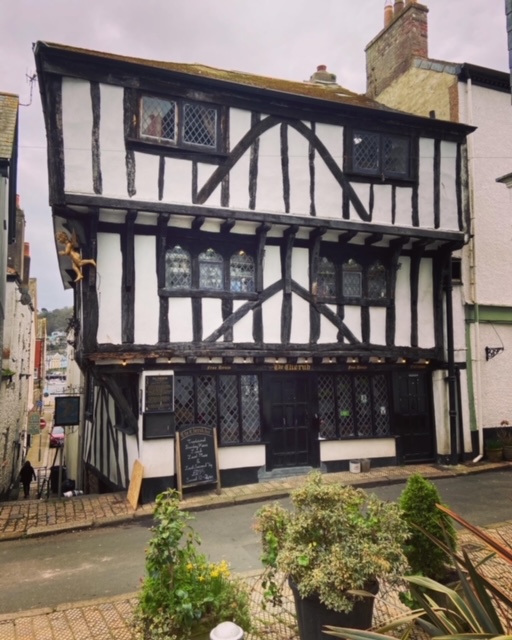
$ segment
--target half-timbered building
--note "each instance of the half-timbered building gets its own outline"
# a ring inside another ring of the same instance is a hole
[[[291,82],[197,65],[150,61],[38,42],[35,53],[47,132],[50,199],[64,285],[74,288],[74,338],[76,357],[87,379],[83,458],[91,481],[96,477],[104,487],[126,487],[134,459],[144,464],[143,497],[149,497],[175,482],[175,428],[193,423],[217,427],[220,475],[223,485],[256,482],[274,473],[318,467],[327,471],[348,469],[350,460],[368,458],[373,466],[422,461],[455,460],[471,450],[465,419],[464,322],[451,305],[450,263],[452,252],[464,245],[467,220],[465,141],[471,127],[397,112],[337,85],[335,76],[320,66],[308,82]],[[173,396],[159,395],[159,381]]]

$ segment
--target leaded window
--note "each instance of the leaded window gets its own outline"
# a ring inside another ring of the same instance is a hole
[[[260,403],[259,392],[259,377],[255,374],[233,375],[187,375],[175,374],[175,414],[177,427],[186,424],[204,424],[218,427],[220,445],[228,445],[250,443],[257,443],[261,441]]]
[[[166,252],[165,267],[166,265],[166,288],[171,289],[191,288],[191,260],[189,252],[184,250],[181,246],[177,245]]]
[[[210,247],[209,249],[199,254],[199,289],[220,290],[224,289],[223,256]]]
[[[321,257],[319,261],[317,280],[317,295],[321,297],[336,298],[336,271],[334,263],[325,257]]]
[[[357,130],[352,132],[352,136],[350,141],[351,149],[349,156],[349,169],[355,173],[378,176],[382,179],[389,178],[409,178],[411,173],[410,164],[410,139],[404,136]]]
[[[183,139],[184,143],[213,148],[217,147],[216,146],[217,110],[198,103],[184,103],[184,118]]]
[[[384,266],[381,262],[374,262],[368,269],[368,297],[374,299],[382,299],[386,297],[387,293],[387,285],[386,270]]]
[[[141,120],[140,130],[143,137],[171,142],[176,142],[176,117],[177,109],[176,102],[155,97],[143,96],[141,100],[141,112],[140,116]]]
[[[352,258],[342,264],[342,289],[344,297],[353,297],[358,298],[362,296],[363,273],[362,266]]]
[[[232,255],[230,259],[230,287],[231,291],[240,292],[253,292],[255,288],[254,284],[255,274],[255,270],[254,259],[244,251],[242,250]]]

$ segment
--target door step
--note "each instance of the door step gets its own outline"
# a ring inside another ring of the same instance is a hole
[[[259,482],[262,482],[290,477],[301,476],[306,475],[315,469],[310,466],[302,466],[298,467],[289,467],[273,469],[271,472],[262,467],[258,472],[258,478]]]

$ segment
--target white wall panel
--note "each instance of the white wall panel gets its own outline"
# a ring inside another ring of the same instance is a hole
[[[137,152],[135,152],[135,182],[136,194],[135,196],[137,200],[143,200],[158,201],[158,196],[159,157],[158,156]]]
[[[230,171],[230,206],[234,208],[248,209],[249,205],[249,176],[250,154],[250,147]],[[235,147],[251,128],[251,112],[239,109],[230,109],[230,148],[232,151]]]
[[[158,343],[159,302],[156,269],[155,238],[150,236],[135,236],[135,263],[138,267],[135,271],[135,316],[134,320],[135,330],[135,344],[153,344]]]
[[[99,311],[97,339],[99,343],[121,344],[122,340],[121,312],[122,298],[122,255],[119,235],[99,232],[97,236],[97,287]]]
[[[92,108],[90,88],[90,82],[62,77],[62,117],[64,152],[65,178],[65,190],[69,192],[84,193],[89,194],[93,193],[92,170]]]
[[[281,164],[281,151],[280,130],[279,126],[275,126],[263,134],[259,139],[259,153],[258,174],[256,204],[256,209],[264,211],[284,212],[283,187],[283,180]]]
[[[418,299],[418,343],[420,348],[431,348],[435,347],[434,319],[433,308],[432,266],[432,260],[427,258],[422,260],[420,265]]]
[[[123,108],[124,88],[101,83],[100,87],[101,105],[100,128],[100,147],[103,196],[110,197],[127,197],[127,179],[125,157],[124,124]]]
[[[166,158],[165,163],[163,201],[168,202],[191,203],[192,199],[192,161],[174,158]],[[158,172],[155,177],[155,185],[157,182]]]
[[[175,472],[174,460],[175,458],[174,448],[175,442],[174,438],[166,438],[168,439],[148,440],[140,440],[140,460],[144,467],[144,477],[149,478],[173,476]]]
[[[291,302],[292,304],[292,318],[291,335],[290,339],[292,343],[309,343],[310,333],[310,304],[296,294],[292,294]]]
[[[392,187],[389,185],[374,185],[374,207],[372,217],[373,223],[390,225],[392,220],[391,211],[392,213]]]
[[[398,346],[410,346],[411,340],[411,304],[410,281],[410,258],[406,256],[400,256],[399,261],[400,267],[397,272],[395,299],[396,324],[395,343]]]
[[[397,226],[408,227],[412,226],[412,188],[401,187],[396,189],[396,201],[395,224]]]
[[[223,321],[222,314],[222,300],[219,299],[203,298],[201,303],[202,309],[203,340],[220,327]]]
[[[171,342],[192,342],[193,338],[193,326],[192,303],[190,298],[169,298],[169,316],[170,338]]]
[[[280,292],[262,304],[263,330],[264,335],[263,339],[265,343],[281,343],[281,315],[283,294]]]
[[[293,249],[292,256],[291,275],[292,279],[307,290],[309,290],[309,251],[305,248],[296,248]]]
[[[320,336],[318,342],[320,344],[337,343],[338,327],[335,325],[323,315],[321,315],[320,326]],[[330,310],[336,315],[336,305],[327,305]]]
[[[324,217],[341,219],[342,215],[342,191],[339,184],[332,174],[319,154],[315,151],[315,196],[316,212],[318,217]],[[338,126],[323,124],[316,124],[316,135],[328,149],[336,162],[342,170],[343,160],[343,128]]]
[[[310,215],[310,192],[309,155],[309,143],[306,138],[292,128],[288,126],[288,154],[290,185],[290,213],[297,214]],[[308,124],[304,124],[310,128]]]
[[[320,458],[322,462],[378,457],[394,457],[396,453],[395,439],[391,438],[381,438],[377,439],[340,441],[320,441]]]
[[[281,266],[280,251],[279,247],[267,245],[265,249],[264,268],[264,287],[266,288],[277,281],[281,279]]]
[[[362,340],[361,311],[361,309],[359,306],[349,305],[345,305],[345,314],[344,323],[357,339],[360,341]]]
[[[198,168],[198,193],[204,185],[214,172],[217,168],[217,166],[209,164],[203,163],[198,163],[197,170]],[[204,203],[210,206],[220,207],[221,201],[221,186],[220,183]],[[191,191],[190,193],[190,199],[191,197]]]
[[[228,447],[221,447],[218,452],[219,458],[219,469],[230,469],[252,467],[259,467],[265,465],[265,445],[255,445],[254,446]]]
[[[421,138],[419,146],[420,155],[419,166],[419,180],[418,203],[420,227],[434,229],[434,141],[430,139]]]
[[[369,212],[370,189],[370,185],[364,183],[353,182],[351,185],[355,193],[361,202],[367,212]],[[362,221],[354,206],[351,200],[350,203],[350,219],[353,221]]]
[[[457,196],[456,191],[456,167],[457,147],[456,143],[443,141],[441,144],[441,177],[440,191],[441,229],[446,230],[458,230]]]
[[[243,342],[246,343],[250,343],[254,342],[253,335],[253,312],[249,311],[233,326],[233,339],[235,343]],[[234,313],[247,302],[239,300],[234,302],[233,309]]]
[[[370,343],[386,346],[386,309],[382,307],[370,307]]]

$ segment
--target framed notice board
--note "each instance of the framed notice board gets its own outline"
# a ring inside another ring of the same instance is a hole
[[[220,493],[220,479],[218,465],[218,457],[216,428],[205,425],[184,425],[179,428],[176,441],[177,477],[178,490],[181,496],[184,488],[201,485],[216,484],[217,493]]]

